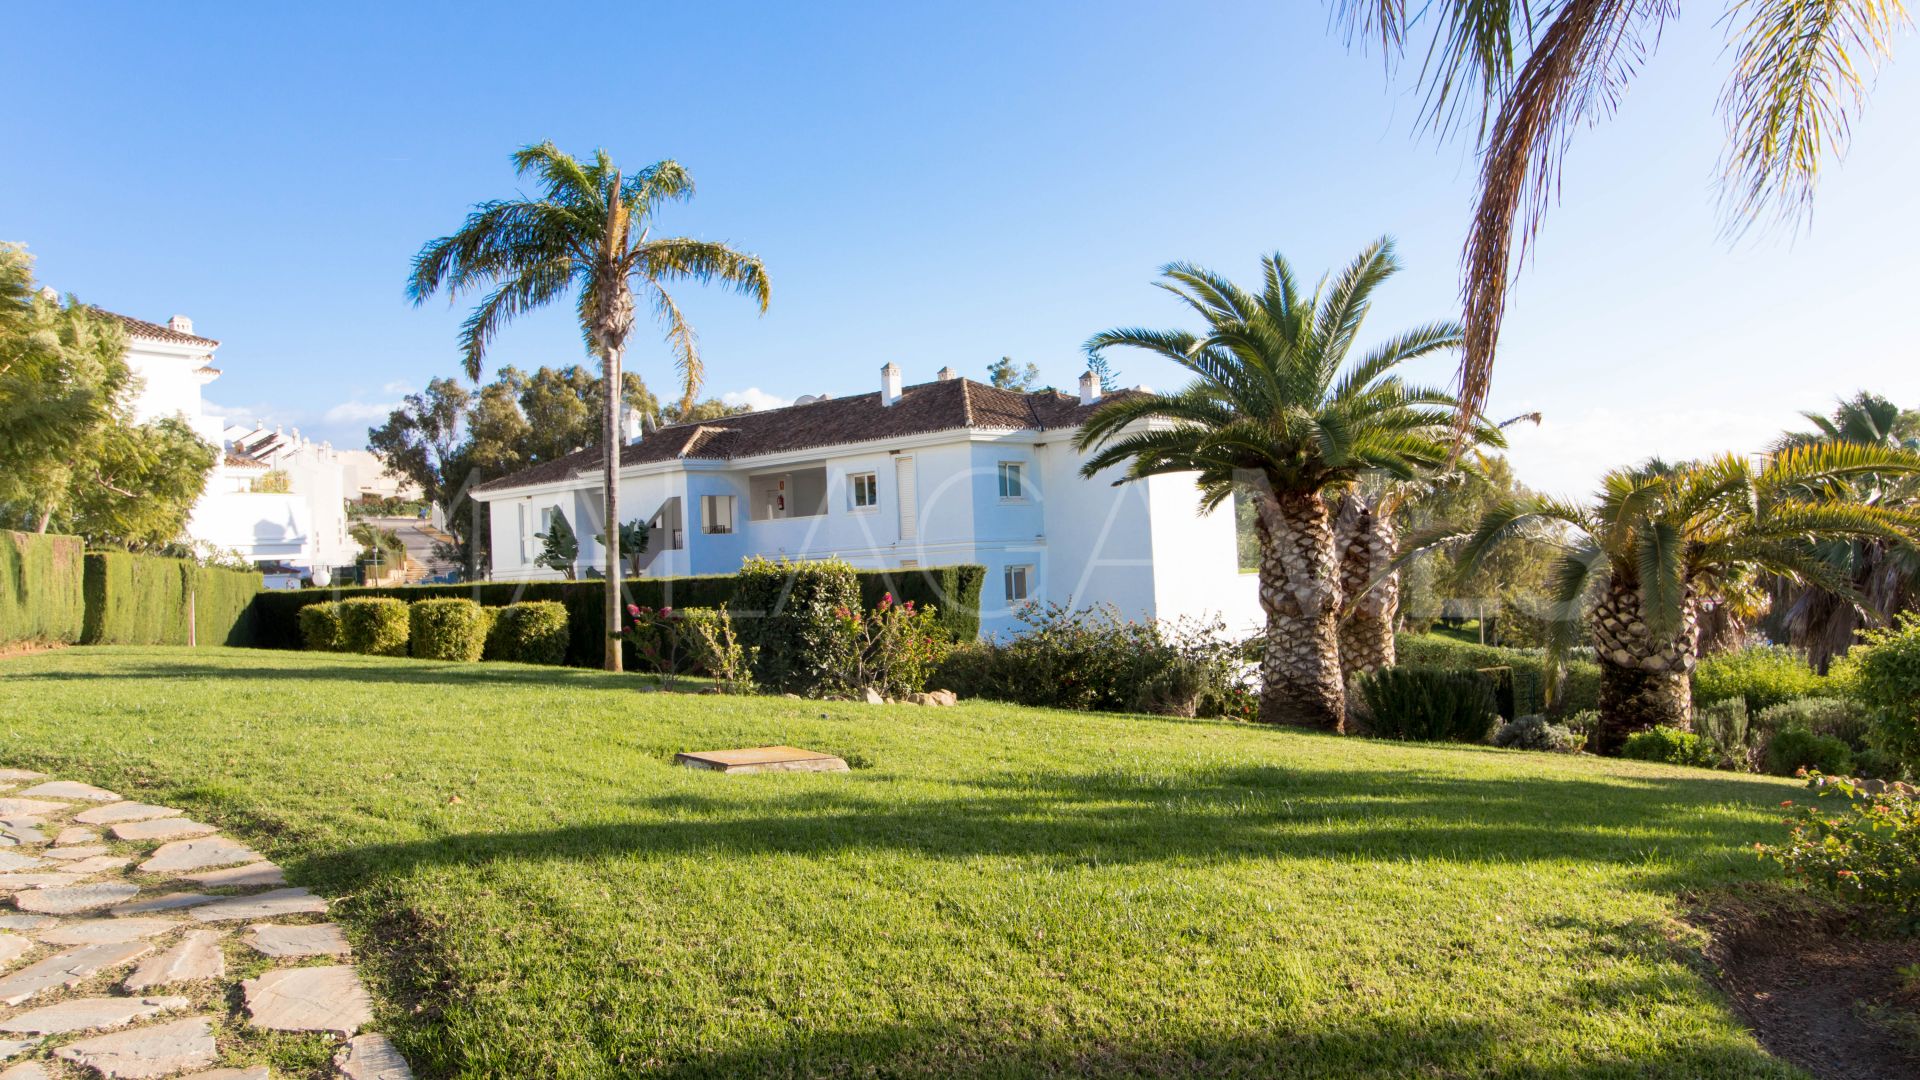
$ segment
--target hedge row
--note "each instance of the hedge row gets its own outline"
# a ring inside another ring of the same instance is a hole
[[[1539,651],[1480,645],[1437,635],[1397,633],[1396,638],[1397,663],[1404,666],[1448,670],[1476,670],[1507,669],[1507,673],[1494,672],[1503,712],[1518,716],[1548,713],[1543,653]],[[1598,708],[1600,669],[1592,660],[1570,660],[1560,692],[1554,696],[1552,712],[1561,713]]]
[[[82,541],[78,537],[0,531],[0,646],[23,642],[73,643],[80,639],[84,624]]]
[[[555,601],[566,607],[570,639],[564,662],[575,667],[600,667],[604,657],[604,582],[592,581],[502,582],[437,585],[333,588],[260,592],[254,600],[252,644],[264,648],[300,649],[299,611],[308,605],[360,596],[391,597],[409,602],[434,598],[468,598],[490,608],[526,601]],[[979,598],[986,571],[978,564],[930,568],[856,571],[864,605],[874,606],[889,592],[900,602],[911,600],[937,608],[937,625],[957,640],[973,640],[979,636]],[[626,602],[646,607],[718,607],[733,601],[741,581],[737,575],[628,579],[622,583]]]
[[[80,640],[84,644],[173,645],[251,645],[254,640],[254,600],[263,587],[260,573],[206,567],[192,561],[114,552],[87,553],[83,578],[85,612]]]

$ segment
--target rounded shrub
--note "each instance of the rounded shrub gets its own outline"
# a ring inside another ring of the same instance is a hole
[[[1531,715],[1517,718],[1500,726],[1495,732],[1491,741],[1495,746],[1513,749],[1565,753],[1577,752],[1584,747],[1585,737],[1565,725],[1551,722],[1545,716]]]
[[[1359,689],[1369,716],[1369,725],[1374,736],[1399,740],[1477,742],[1485,740],[1498,720],[1495,692],[1490,679],[1481,673],[1438,670],[1400,666],[1379,670],[1359,680]]]
[[[565,605],[557,601],[529,601],[498,608],[486,640],[484,654],[486,659],[558,666],[564,662],[569,644],[568,616]]]
[[[1852,752],[1845,742],[1835,736],[1818,734],[1801,727],[1789,727],[1775,733],[1768,743],[1765,755],[1767,771],[1775,775],[1792,775],[1802,768],[1830,775],[1845,775],[1853,769]]]
[[[1849,655],[1851,674],[1857,695],[1874,713],[1868,742],[1891,764],[1920,775],[1920,613],[1902,613],[1896,626],[1865,633],[1865,645],[1856,647]]]
[[[297,617],[303,648],[313,651],[337,651],[341,650],[340,631],[340,604],[336,602],[322,602],[305,606],[299,609]]]
[[[408,606],[404,601],[385,597],[354,597],[339,602],[339,647],[341,651],[368,655],[407,656],[410,628]]]
[[[1758,726],[1764,731],[1775,732],[1797,727],[1819,735],[1834,736],[1856,750],[1865,746],[1872,726],[1872,711],[1856,701],[1846,698],[1810,698],[1782,703],[1763,710],[1756,718]]]
[[[1694,702],[1698,706],[1741,697],[1752,714],[1795,699],[1837,695],[1838,690],[1810,667],[1802,654],[1784,646],[1759,646],[1707,657],[1697,665],[1693,679]]]
[[[1671,727],[1662,726],[1635,733],[1621,745],[1620,756],[1631,759],[1707,768],[1714,767],[1716,756],[1712,745],[1698,735]]]
[[[478,661],[483,653],[491,621],[483,607],[473,600],[461,598],[441,598],[416,601],[409,608],[411,654],[417,658],[467,662]]]

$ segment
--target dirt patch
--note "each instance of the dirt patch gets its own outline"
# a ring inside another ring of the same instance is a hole
[[[1707,952],[1714,979],[1730,997],[1768,1051],[1826,1080],[1880,1080],[1920,1076],[1920,979],[1901,973],[1920,964],[1920,938],[1890,933],[1852,911],[1805,894],[1770,891],[1717,897],[1688,920],[1712,936]]]
[[[8,658],[64,649],[70,647],[67,643],[23,641],[22,642],[0,643],[0,659]]]

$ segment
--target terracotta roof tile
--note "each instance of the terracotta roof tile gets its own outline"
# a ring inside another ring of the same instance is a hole
[[[1051,390],[1029,393],[1001,389],[962,378],[907,386],[893,407],[882,406],[877,392],[662,428],[621,449],[621,466],[681,458],[727,460],[955,430],[1045,430],[1079,426],[1095,407],[1081,405],[1077,397]],[[598,447],[581,450],[475,486],[476,493],[557,482],[601,468],[604,458]]]
[[[96,312],[119,320],[131,336],[175,344],[203,345],[210,348],[219,346],[220,341],[178,332],[165,325],[154,323],[96,308]]]

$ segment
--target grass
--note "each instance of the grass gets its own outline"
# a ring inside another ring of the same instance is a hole
[[[1649,765],[1468,748],[1385,744],[1211,722],[1061,713],[970,703],[952,710],[638,692],[636,680],[583,671],[232,650],[96,648],[0,660],[0,764],[39,768],[182,806],[260,847],[336,904],[393,1033],[424,1077],[1065,1076],[1799,1077],[1762,1052],[1698,969],[1696,942],[1676,919],[1686,893],[1769,876],[1749,847],[1781,836],[1777,803],[1794,789],[1780,781]],[[674,752],[781,742],[838,752],[857,766],[852,773],[724,776],[672,767]]]

